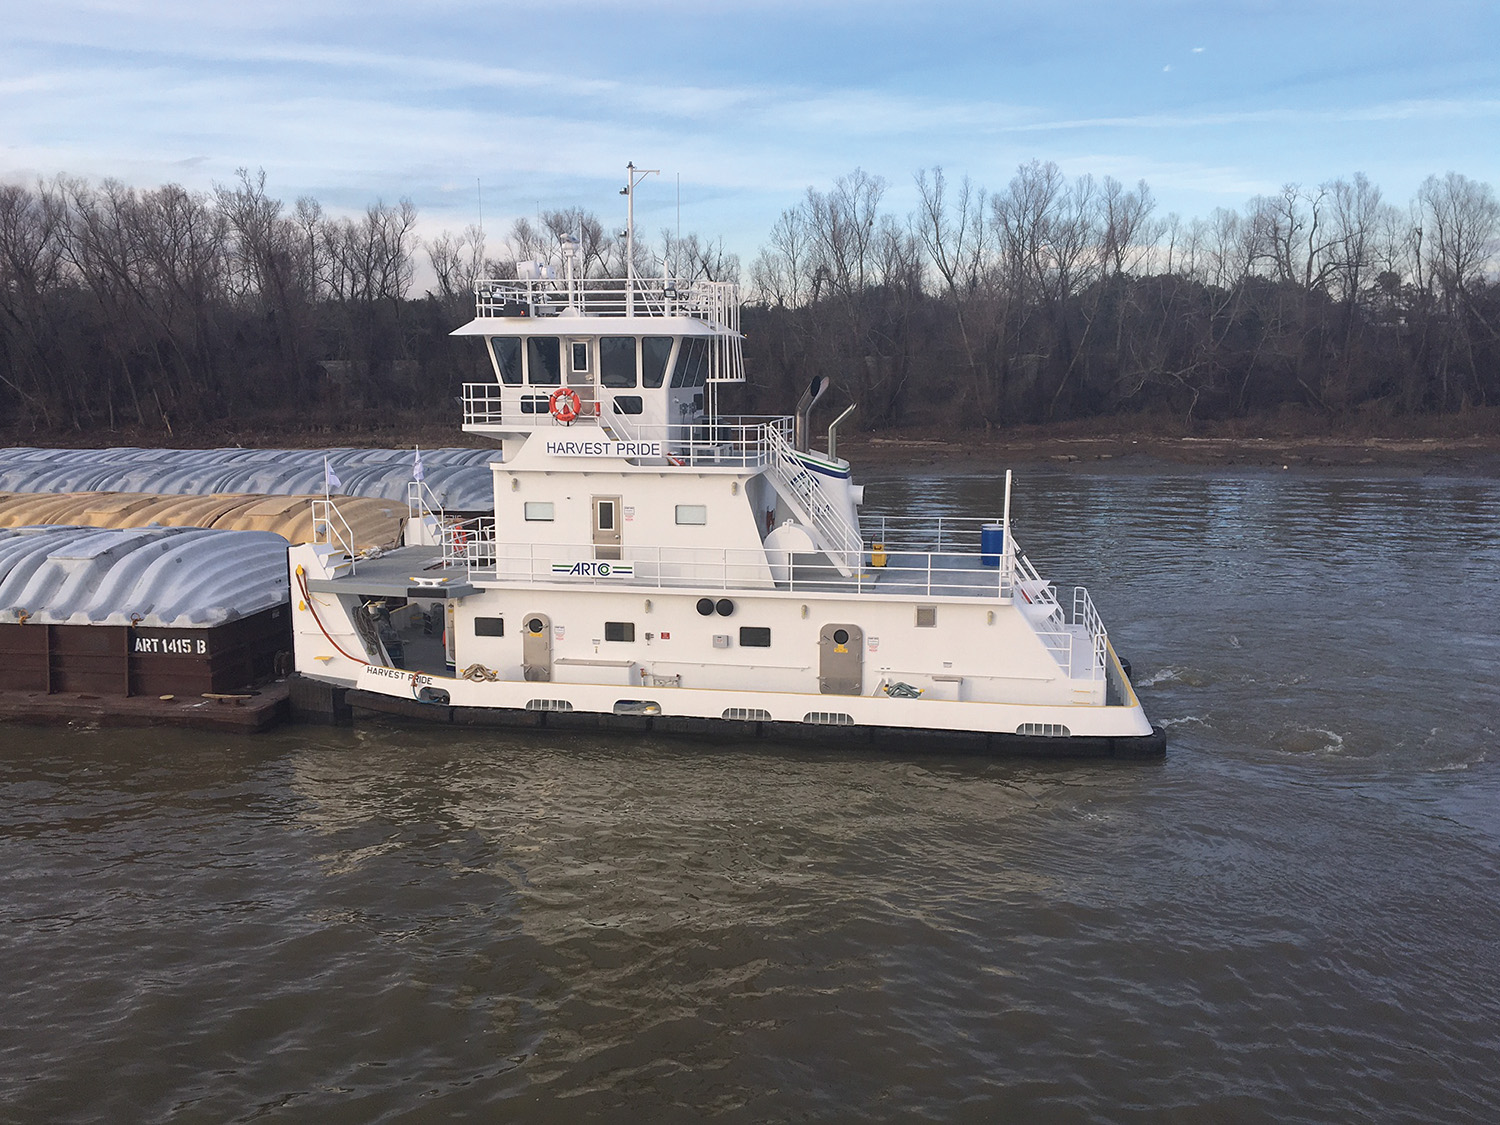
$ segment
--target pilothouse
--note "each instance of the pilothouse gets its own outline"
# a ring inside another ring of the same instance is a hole
[[[1038,575],[1009,533],[1009,472],[1001,512],[989,518],[860,522],[861,491],[837,450],[836,419],[823,452],[812,449],[810,414],[827,387],[815,379],[792,416],[748,417],[721,413],[719,390],[745,380],[738,289],[732,282],[637,277],[605,278],[586,277],[574,243],[564,242],[560,263],[523,263],[516,278],[476,282],[476,316],[454,332],[485,348],[493,378],[463,387],[463,428],[495,440],[493,511],[479,515],[443,513],[413,481],[407,547],[359,558],[341,536],[336,501],[319,501],[322,541],[292,550],[297,668],[302,676],[346,690],[357,705],[449,722],[645,728],[873,740],[924,735],[935,745],[1072,754],[1156,755],[1165,745],[1145,716],[1086,589],[1060,593]],[[645,171],[627,168],[628,240],[633,243],[633,195]]]

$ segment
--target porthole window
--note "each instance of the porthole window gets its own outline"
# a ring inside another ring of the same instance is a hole
[[[705,597],[699,599],[696,604],[697,611],[700,615],[707,616],[711,616],[715,611],[715,604],[713,599]]]
[[[528,621],[527,626],[529,632],[533,635],[539,635],[543,633],[545,629],[545,625],[540,618],[534,617]]]
[[[836,644],[845,645],[849,642],[849,634],[847,630],[840,628],[833,633],[833,638]]]

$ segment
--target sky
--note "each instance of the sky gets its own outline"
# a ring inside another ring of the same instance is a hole
[[[1006,0],[994,3],[846,2],[839,0],[742,0],[734,5],[613,0],[289,2],[285,0],[0,0],[0,180],[23,181],[64,173],[151,187],[172,181],[198,191],[233,182],[237,168],[264,169],[270,193],[288,202],[309,194],[335,214],[410,197],[428,237],[482,220],[493,244],[516,216],[579,205],[622,227],[624,164],[662,170],[637,190],[637,230],[650,235],[679,222],[683,231],[722,239],[748,263],[783,210],[857,167],[888,180],[885,208],[900,218],[915,207],[914,172],[941,164],[948,177],[1002,190],[1022,162],[1055,161],[1066,174],[1148,182],[1162,215],[1202,216],[1294,182],[1310,186],[1361,171],[1403,207],[1426,176],[1454,171],[1500,186],[1500,3],[1403,0]]]

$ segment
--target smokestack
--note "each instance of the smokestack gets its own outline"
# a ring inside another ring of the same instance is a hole
[[[794,448],[798,451],[808,451],[810,447],[809,420],[810,411],[828,389],[829,381],[826,377],[816,375],[811,382],[807,390],[799,401],[795,412],[794,429]]]

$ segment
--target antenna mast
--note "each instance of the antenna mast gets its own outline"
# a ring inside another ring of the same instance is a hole
[[[659,170],[637,170],[631,161],[627,166],[627,186],[619,193],[627,197],[627,226],[626,230],[627,248],[627,265],[626,316],[633,316],[635,288],[633,251],[633,207],[634,189],[647,175],[659,174]]]

